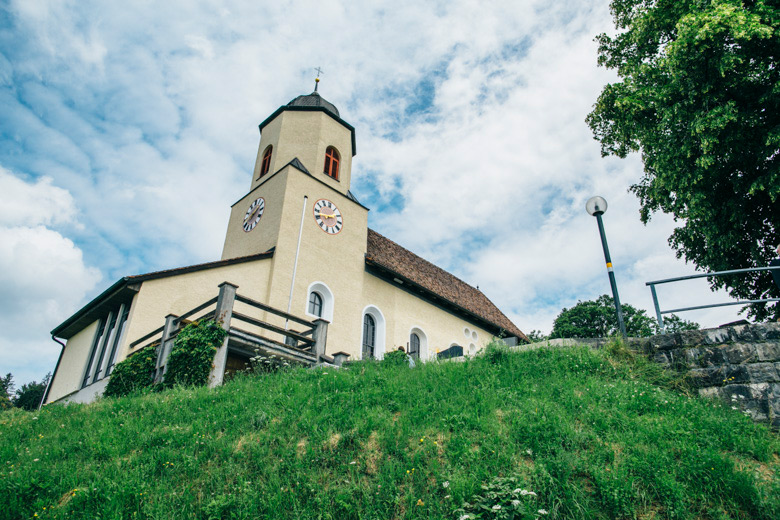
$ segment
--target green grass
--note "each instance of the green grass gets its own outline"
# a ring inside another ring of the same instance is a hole
[[[485,356],[463,362],[428,363],[413,369],[361,362],[345,370],[294,370],[281,374],[241,377],[216,390],[184,388],[135,397],[102,400],[91,405],[50,406],[38,413],[14,410],[0,414],[0,518],[196,518],[282,518],[299,519],[458,518],[457,508],[485,492],[481,486],[512,476],[521,488],[534,491],[539,497],[525,496],[533,511],[547,509],[550,518],[780,519],[779,437],[725,405],[687,396],[672,387],[676,381],[657,367],[618,348],[597,351],[577,348],[514,353],[492,350]],[[510,512],[505,498],[482,498],[504,504],[501,511],[487,509],[485,519]]]

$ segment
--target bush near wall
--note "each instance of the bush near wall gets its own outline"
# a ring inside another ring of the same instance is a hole
[[[104,392],[104,396],[113,397],[118,397],[128,395],[149,387],[153,385],[153,374],[156,363],[156,353],[154,347],[145,347],[116,365],[112,373]]]
[[[192,322],[181,330],[177,337],[167,362],[167,370],[163,384],[167,387],[179,385],[188,386],[201,386],[207,383],[212,367],[214,356],[224,340],[226,332],[218,322],[210,320],[199,322]]]

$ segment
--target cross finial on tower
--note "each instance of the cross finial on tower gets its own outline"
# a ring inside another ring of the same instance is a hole
[[[319,76],[324,73],[320,67],[318,67],[313,70],[317,71],[317,76],[315,79],[315,87],[314,91],[317,92],[318,86],[319,80],[320,82]]]

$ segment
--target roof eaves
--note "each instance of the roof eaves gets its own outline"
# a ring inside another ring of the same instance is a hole
[[[133,290],[132,285],[155,279],[163,278],[208,269],[221,267],[273,257],[274,252],[274,248],[264,253],[200,264],[178,268],[128,276],[123,277],[93,299],[51,331],[51,336],[69,338],[61,335],[67,329],[94,309],[126,290]]]
[[[54,337],[60,337],[59,334],[84,315],[91,309],[106,300],[110,299],[110,297],[124,289],[131,277],[123,277],[113,284],[76,312],[51,331],[51,335]]]
[[[261,133],[263,128],[284,111],[319,111],[325,113],[350,131],[351,135],[352,156],[356,156],[356,145],[355,128],[340,117],[335,115],[324,107],[320,106],[293,106],[283,105],[262,122],[258,125]]]

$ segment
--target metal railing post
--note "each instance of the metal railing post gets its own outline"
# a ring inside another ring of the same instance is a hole
[[[650,286],[657,318],[660,333],[663,334],[665,333],[664,323],[662,315],[660,309],[656,292],[655,285],[651,284]]]

